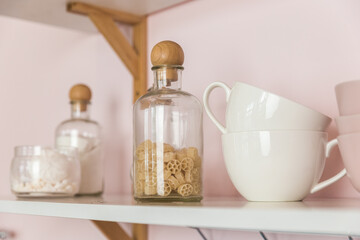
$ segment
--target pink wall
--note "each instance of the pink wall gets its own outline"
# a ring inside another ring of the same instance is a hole
[[[55,127],[70,114],[69,100],[67,94],[69,89],[74,83],[81,82],[89,84],[93,90],[92,116],[103,125],[106,138],[106,193],[130,193],[129,169],[131,164],[132,133],[128,126],[132,125],[132,96],[129,90],[132,86],[132,78],[110,47],[99,34],[89,34],[42,25],[4,17],[0,17],[0,107],[2,114],[0,121],[0,170],[0,195],[9,195],[9,168],[15,145],[28,144],[41,144],[52,145]],[[0,228],[15,231],[19,240],[34,239],[105,239],[89,221],[0,214]]]
[[[360,2],[353,0],[340,1],[332,0],[295,0],[291,1],[279,0],[270,1],[260,0],[209,0],[192,2],[149,16],[149,50],[156,42],[166,39],[175,40],[183,46],[185,53],[183,88],[201,98],[204,88],[213,81],[223,81],[231,85],[237,80],[253,84],[302,103],[332,117],[338,115],[333,87],[338,82],[360,78]],[[10,194],[8,187],[8,170],[12,155],[13,146],[20,144],[52,143],[54,127],[68,115],[67,90],[74,83],[79,81],[87,83],[94,89],[93,116],[105,127],[107,152],[106,167],[106,193],[130,193],[129,171],[131,155],[131,117],[130,75],[101,36],[88,34],[0,17],[0,106],[3,116],[0,120],[0,150],[2,175],[0,175],[0,194]],[[75,239],[104,239],[88,221],[0,214],[0,228],[14,230],[18,235],[17,239]],[[210,121],[208,117],[204,116],[205,147],[204,190],[206,196],[239,196],[228,178],[222,158],[220,143],[220,133]],[[193,229],[153,226],[150,229],[150,239],[200,239]],[[311,197],[360,197],[346,178]],[[210,230],[204,230],[209,239],[261,239],[257,233]],[[217,116],[224,121],[224,93],[217,91],[213,94],[211,103]],[[323,178],[330,177],[343,167],[337,151],[329,160]],[[346,239],[336,237],[269,234],[269,239]],[[330,139],[337,135],[335,126],[331,124]]]

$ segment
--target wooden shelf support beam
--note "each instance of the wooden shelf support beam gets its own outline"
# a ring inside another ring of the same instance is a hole
[[[145,224],[133,224],[132,228],[132,232],[133,236],[132,238],[124,231],[118,223],[105,221],[92,220],[92,221],[99,230],[110,240],[147,240],[148,238],[148,226]]]
[[[67,5],[67,10],[72,13],[87,15],[107,41],[133,76],[133,100],[134,102],[141,96],[146,93],[147,87],[147,22],[146,16],[141,16],[121,11],[96,6],[89,4],[77,2],[72,2]],[[148,226],[144,224],[133,224],[133,237],[128,236],[118,223],[114,222],[99,221],[91,220],[101,232],[110,240],[148,240]],[[118,22],[129,25],[133,27],[133,40],[131,44],[119,29],[115,22]]]
[[[147,240],[148,238],[148,225],[144,224],[133,224],[132,232],[133,234],[133,240]]]
[[[93,5],[79,2],[69,2],[67,6],[67,10],[70,12],[85,15],[94,14],[103,14],[111,18],[115,21],[117,21],[125,24],[129,24],[131,25],[139,23],[144,17],[129,13],[117,10],[110,9]]]
[[[110,240],[131,240],[130,236],[123,230],[119,224],[115,222],[111,222],[103,221],[92,220],[92,221],[99,230]]]
[[[105,235],[107,239],[112,240],[147,240],[148,238],[148,226],[144,224],[133,224],[133,228],[132,231],[133,237],[131,238],[121,227],[118,223],[105,221],[92,220],[92,221],[99,230]]]
[[[111,46],[123,62],[135,79],[138,75],[138,57],[136,53],[133,48],[125,37],[118,28],[113,20],[109,17],[103,14],[97,13],[90,13],[89,17]]]
[[[134,78],[134,93],[133,97],[134,97],[133,101],[135,102],[136,100],[147,92],[147,19],[143,18],[140,22],[135,25],[134,24],[133,35],[133,41],[134,49],[138,56],[138,76]]]
[[[134,98],[132,99],[135,101],[142,95],[146,93],[147,85],[147,25],[146,16],[140,16],[122,11],[109,9],[79,2],[72,2],[67,5],[67,10],[72,13],[87,15],[105,38],[127,68],[134,78],[133,87]],[[131,44],[119,29],[115,22],[118,22],[129,25],[133,27],[133,41]]]

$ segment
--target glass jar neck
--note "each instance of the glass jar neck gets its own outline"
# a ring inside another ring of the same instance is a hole
[[[89,109],[90,107],[90,102],[78,101],[72,101],[71,104],[71,118],[74,119],[89,119],[90,117],[90,113]]]
[[[183,68],[180,66],[156,66],[152,68],[154,75],[154,81],[153,90],[167,89],[180,90],[182,86],[182,72]]]

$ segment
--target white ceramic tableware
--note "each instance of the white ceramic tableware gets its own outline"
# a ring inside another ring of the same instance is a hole
[[[352,133],[360,131],[360,114],[355,115],[341,116],[335,118],[336,125],[338,129],[338,131],[340,135]]]
[[[339,111],[341,116],[360,114],[360,80],[352,80],[354,81],[349,81],[341,83],[335,86],[335,90],[337,101]]]
[[[240,194],[250,201],[296,201],[304,199],[309,194],[318,191],[342,178],[346,173],[345,169],[333,177],[325,181],[318,184],[325,165],[325,160],[328,156],[332,148],[338,144],[336,139],[327,143],[327,133],[323,132],[307,131],[253,131],[247,132],[231,133],[222,135],[222,140],[223,152],[226,165],[227,171],[233,183]]]
[[[259,130],[304,130],[325,131],[331,122],[330,118],[316,111],[297,103],[287,99],[250,85],[240,82],[236,82],[233,88],[228,87],[225,83],[219,82],[214,82],[207,87],[204,93],[203,100],[206,111],[210,118],[222,133],[246,131]],[[223,88],[226,93],[227,108],[226,109],[226,128],[215,117],[209,107],[209,96],[213,89],[219,87]]]
[[[359,148],[360,140],[360,132],[359,132],[354,133],[341,135],[337,137],[338,142],[340,151],[345,167],[347,171],[347,176],[349,177],[352,184],[355,189],[359,192],[360,192],[360,146]]]

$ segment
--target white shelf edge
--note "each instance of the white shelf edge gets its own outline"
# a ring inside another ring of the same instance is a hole
[[[142,205],[132,204],[129,198],[112,201],[107,201],[105,196],[105,203],[96,204],[97,200],[81,198],[81,202],[76,199],[62,201],[58,199],[48,201],[30,200],[15,200],[0,197],[0,213],[7,213],[83,219],[119,222],[191,227],[255,231],[315,234],[343,235],[360,236],[360,201],[347,199],[333,200],[319,200],[294,203],[249,203],[237,200],[205,200],[203,206],[187,204],[181,206],[177,204],[157,205]]]

